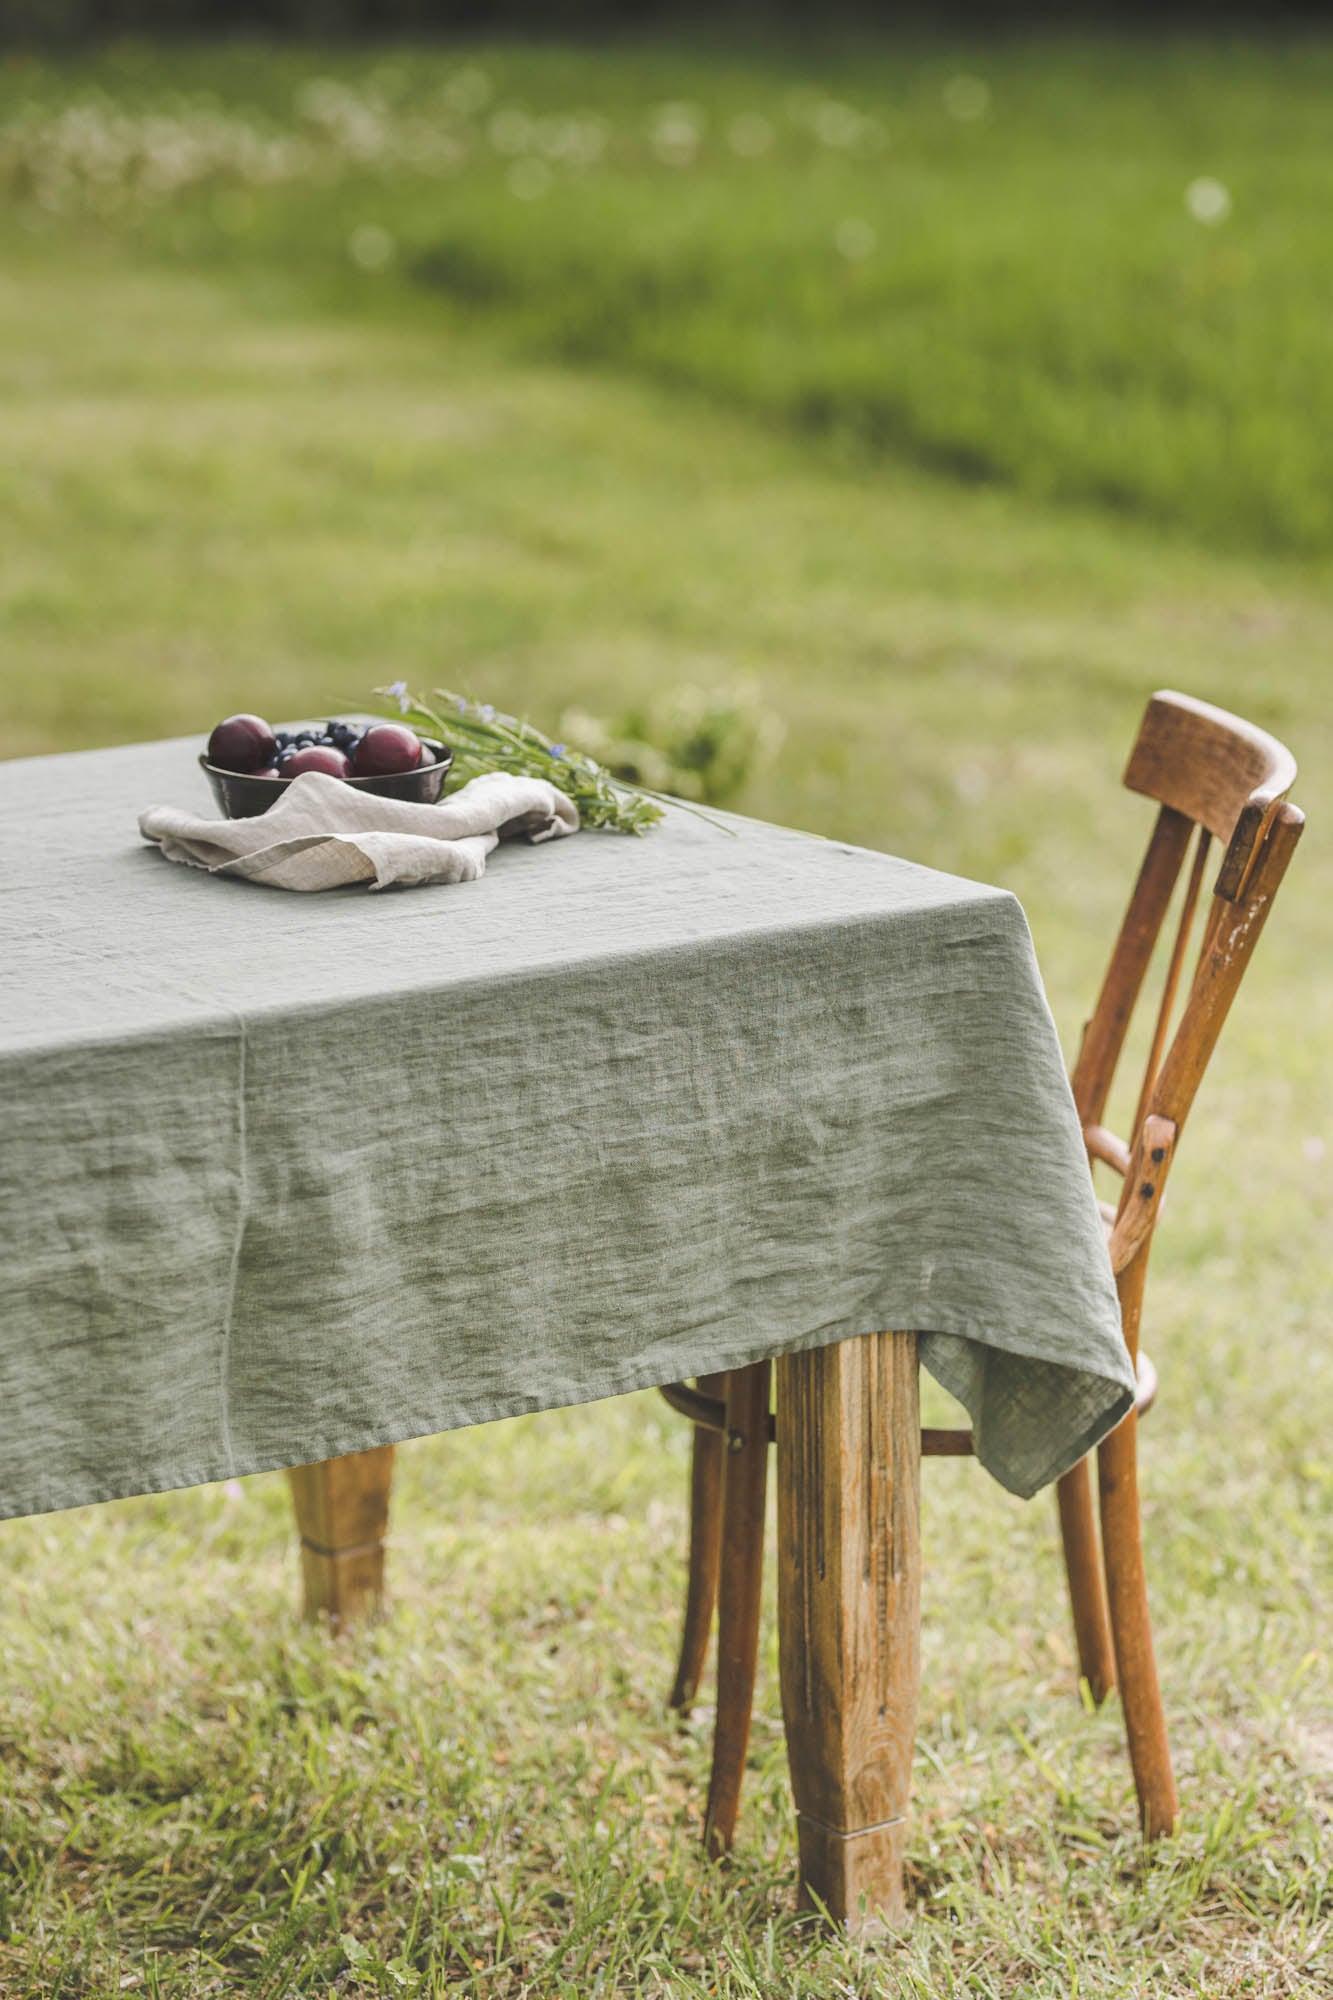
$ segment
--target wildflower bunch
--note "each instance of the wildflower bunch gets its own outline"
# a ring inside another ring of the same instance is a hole
[[[454,751],[453,775],[464,780],[496,769],[519,775],[545,778],[575,802],[584,826],[642,835],[664,815],[656,796],[644,788],[616,780],[600,763],[568,744],[552,740],[529,721],[500,713],[490,703],[481,703],[447,689],[432,690],[429,698],[411,693],[401,680],[375,692],[396,704],[399,713]]]

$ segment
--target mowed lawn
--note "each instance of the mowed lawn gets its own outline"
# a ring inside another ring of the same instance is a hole
[[[603,201],[658,218],[693,164],[664,159],[660,125],[702,104],[721,177],[808,141],[725,137],[744,114],[780,127],[789,93],[893,123],[890,82],[774,65],[758,109],[736,62],[550,53],[433,54],[430,82],[495,155],[472,182],[369,162],[264,181],[227,165],[148,202],[36,201],[12,180],[0,271],[0,749],[9,756],[205,729],[229,709],[331,714],[389,678],[459,684],[543,719],[574,703],[602,714],[662,686],[757,680],[788,735],[742,807],[1006,884],[1027,906],[1061,1035],[1073,1050],[1150,816],[1117,782],[1146,695],[1166,684],[1239,708],[1293,744],[1311,825],[1188,1131],[1154,1262],[1148,1336],[1165,1388],[1144,1440],[1144,1479],[1159,1652],[1186,1811],[1177,1838],[1141,1853],[1117,1711],[1080,1708],[1050,1502],[1016,1503],[967,1464],[927,1466],[924,1670],[907,1931],[888,1942],[851,1945],[798,1921],[770,1598],[741,1842],[729,1867],[706,1865],[697,1846],[710,1728],[706,1707],[682,1730],[664,1713],[681,1594],[687,1433],[652,1396],[447,1436],[400,1452],[389,1622],[340,1644],[298,1626],[295,1548],[279,1476],[0,1526],[0,1994],[17,1996],[373,1994],[783,1996],[1309,1995],[1327,1990],[1333,1903],[1333,1700],[1328,1663],[1333,1397],[1328,1345],[1333,877],[1323,805],[1333,779],[1333,601],[1317,536],[1271,529],[1217,494],[1096,498],[1096,482],[968,461],[808,422],[695,371],[670,389],[634,348],[565,356],[513,299],[465,306],[440,290],[441,254],[499,255],[502,192],[516,217],[507,270],[535,271],[536,213],[575,166],[495,116],[580,114],[650,139],[605,145]],[[97,71],[7,71],[10,99],[198,121],[204,88],[277,141],[296,91],[314,81],[405,103],[412,58],[192,53],[162,67],[131,49]],[[1235,200],[1228,222],[1197,223],[1182,204],[1185,120],[1158,116],[1156,53],[1146,45],[1107,62],[1007,54],[1012,86],[1061,104],[1070,147],[1084,146],[1071,73],[1110,122],[1162,133],[1162,185],[1213,256],[1243,209],[1234,171],[1193,150]],[[915,51],[922,119],[938,105],[967,143],[1000,123],[1006,75],[979,51]],[[1318,53],[1225,69],[1232,131],[1271,132],[1281,83],[1293,158]],[[1315,224],[1300,156],[1269,229],[1293,300]],[[1298,504],[1279,411],[1250,482]],[[849,379],[814,303],[809,366]],[[953,164],[949,201],[988,200],[978,166]],[[514,191],[520,161],[551,176],[541,196]],[[1201,467],[1227,455],[1196,410]]]

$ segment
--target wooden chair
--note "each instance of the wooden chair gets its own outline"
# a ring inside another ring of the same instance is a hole
[[[1123,1179],[1118,1204],[1103,1207],[1125,1338],[1139,1376],[1138,1406],[1098,1448],[1099,1537],[1086,1459],[1058,1483],[1059,1510],[1081,1671],[1098,1702],[1119,1682],[1143,1831],[1151,1839],[1174,1827],[1178,1806],[1152,1644],[1142,1550],[1136,1469],[1137,1423],[1156,1393],[1156,1373],[1138,1345],[1146,1266],[1167,1180],[1189,1108],[1303,827],[1303,815],[1284,801],[1297,773],[1293,757],[1277,740],[1226,712],[1167,691],[1150,700],[1124,776],[1125,786],[1156,801],[1160,810],[1071,1080],[1090,1161],[1104,1163]],[[767,1452],[775,1430],[769,1408],[769,1363],[663,1390],[670,1404],[694,1421],[688,1590],[679,1662],[670,1700],[680,1709],[691,1705],[705,1664],[715,1603],[718,1608],[717,1718],[705,1837],[711,1853],[725,1852],[733,1837],[749,1732],[758,1642]],[[1129,1138],[1120,1139],[1101,1123],[1127,1034],[1192,839],[1194,848]],[[1177,1024],[1171,1026],[1213,840],[1224,850]],[[922,1455],[966,1455],[973,1449],[970,1431],[922,1431]]]

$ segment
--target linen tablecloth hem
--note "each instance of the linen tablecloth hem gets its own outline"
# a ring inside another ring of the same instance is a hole
[[[608,1371],[564,1386],[558,1401],[526,1390],[485,1397],[484,1405],[464,1403],[436,1410],[416,1428],[395,1423],[303,1437],[297,1450],[229,1450],[219,1441],[218,1452],[191,1465],[155,1471],[150,1479],[137,1472],[86,1481],[70,1478],[17,1493],[0,1492],[0,1520],[17,1519],[125,1499],[150,1496],[272,1472],[386,1446],[404,1444],[481,1424],[569,1408],[651,1389],[698,1372],[724,1372],[790,1353],[819,1350],[884,1329],[894,1321],[884,1315],[872,1325],[830,1328],[783,1343],[766,1342],[712,1350],[665,1370],[660,1362]],[[1120,1422],[1134,1400],[1133,1387],[1095,1370],[1064,1369],[1081,1396],[1096,1398],[1097,1408],[1073,1436],[1065,1432],[1061,1448],[1040,1462],[1039,1476],[1017,1476],[1003,1456],[992,1460],[985,1446],[984,1410],[968,1407],[980,1431],[978,1460],[1005,1489],[1026,1500],[1070,1468]],[[972,1332],[939,1326],[922,1332],[922,1363],[945,1390],[968,1406],[967,1383],[930,1347],[932,1333],[983,1345]],[[989,1352],[1047,1360],[1036,1344],[1014,1345]]]

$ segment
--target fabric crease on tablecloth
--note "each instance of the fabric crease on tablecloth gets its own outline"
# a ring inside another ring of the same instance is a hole
[[[884,1329],[919,1330],[923,1363],[969,1408],[982,1463],[1011,1490],[1030,1494],[1090,1448],[1131,1406],[1134,1384],[1080,1131],[1023,913],[1011,895],[885,855],[732,817],[731,836],[674,808],[646,841],[589,833],[536,850],[508,841],[448,896],[256,896],[160,860],[131,835],[143,799],[192,795],[197,744],[169,743],[0,765],[0,835],[12,872],[0,905],[0,1514],[22,1514],[252,1472],[663,1383]]]

